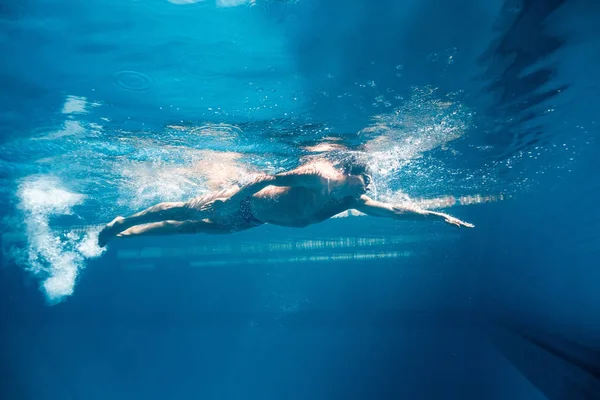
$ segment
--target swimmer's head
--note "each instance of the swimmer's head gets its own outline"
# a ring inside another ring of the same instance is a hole
[[[350,156],[340,162],[339,167],[347,176],[347,186],[349,195],[355,196],[359,196],[364,194],[371,189],[372,181],[373,181],[370,168],[367,163],[355,156]]]

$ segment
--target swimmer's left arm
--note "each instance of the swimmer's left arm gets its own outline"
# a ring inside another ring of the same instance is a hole
[[[245,185],[236,193],[231,198],[241,200],[257,193],[269,186],[288,187],[295,187],[318,188],[327,185],[327,179],[316,173],[308,173],[286,172],[273,175],[260,175],[251,182]]]
[[[357,210],[371,216],[390,218],[401,220],[423,220],[427,219],[442,220],[447,223],[458,227],[465,226],[473,229],[474,225],[460,220],[447,214],[423,209],[413,204],[395,205],[385,203],[373,200],[367,196],[363,195],[353,207]]]

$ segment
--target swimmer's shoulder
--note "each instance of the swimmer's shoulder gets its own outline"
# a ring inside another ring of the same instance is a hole
[[[329,161],[319,160],[317,161],[311,161],[311,162],[298,167],[295,171],[296,173],[304,175],[316,175],[324,178],[333,179],[337,179],[341,178],[343,174],[332,165]]]

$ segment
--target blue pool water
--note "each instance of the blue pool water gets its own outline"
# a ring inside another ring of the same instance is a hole
[[[600,29],[600,5],[590,0],[329,1],[311,0],[120,0],[73,2],[61,0],[10,0],[0,3],[0,192],[2,199],[0,304],[2,321],[0,398],[10,399],[600,399],[600,335],[598,173]],[[114,241],[104,250],[95,245],[99,228],[117,215],[127,215],[161,201],[177,201],[249,180],[258,172],[278,173],[315,157],[335,158],[360,151],[374,169],[375,197],[394,203],[409,198],[476,224],[472,231],[432,222],[399,222],[346,214],[304,229],[265,226],[228,236],[180,236]]]

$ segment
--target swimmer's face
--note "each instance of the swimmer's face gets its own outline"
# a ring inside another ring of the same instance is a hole
[[[347,181],[347,187],[349,195],[358,197],[366,193],[370,189],[369,186],[372,182],[372,178],[368,174],[364,174],[356,175],[349,175]]]

